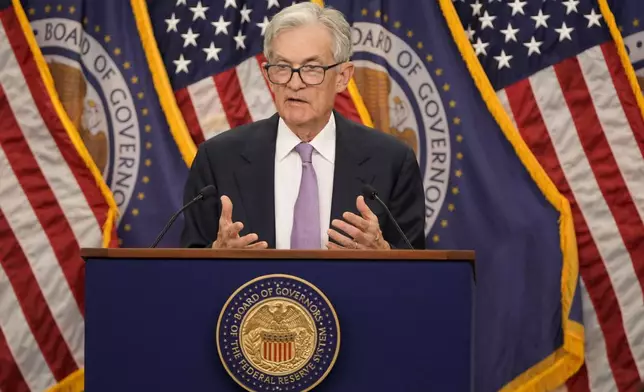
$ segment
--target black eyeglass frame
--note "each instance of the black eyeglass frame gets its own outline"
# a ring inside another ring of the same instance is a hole
[[[268,78],[270,82],[276,85],[284,85],[288,84],[293,77],[293,73],[298,73],[301,81],[308,86],[314,86],[319,85],[323,83],[326,77],[326,72],[330,69],[342,64],[347,61],[342,61],[331,65],[305,65],[295,68],[290,66],[286,64],[264,64],[264,68],[266,71]],[[312,84],[305,82],[300,72],[303,67],[312,68],[319,68],[323,70],[323,77],[321,81],[316,84]],[[281,83],[277,83],[270,79],[269,69],[276,66],[290,68],[291,72],[290,76],[286,82]]]

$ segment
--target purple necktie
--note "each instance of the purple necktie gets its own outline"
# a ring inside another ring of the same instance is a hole
[[[295,204],[292,230],[291,237],[291,249],[321,249],[321,242],[318,187],[317,178],[312,162],[312,158],[313,146],[307,143],[301,143],[294,148],[299,153],[302,160],[302,173],[299,193]]]

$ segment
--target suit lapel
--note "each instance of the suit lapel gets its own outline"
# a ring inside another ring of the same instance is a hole
[[[364,150],[360,148],[360,142],[355,135],[352,124],[336,112],[334,112],[336,121],[336,150],[334,174],[332,206],[331,207],[331,222],[334,219],[342,219],[342,214],[347,211],[358,213],[356,205],[356,198],[361,194],[364,183],[372,184],[376,173],[369,173],[365,164],[371,158]]]
[[[244,234],[253,232],[259,235],[259,241],[267,241],[270,249],[275,247],[274,179],[275,148],[278,122],[279,116],[276,114],[267,120],[267,125],[254,132],[252,139],[246,141],[246,147],[241,154],[242,162],[235,171],[237,183],[246,215]]]

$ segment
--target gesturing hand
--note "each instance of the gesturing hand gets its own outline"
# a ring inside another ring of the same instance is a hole
[[[347,222],[336,219],[332,221],[332,226],[346,233],[350,238],[341,234],[332,228],[328,231],[329,236],[338,243],[328,242],[327,249],[378,249],[387,250],[391,248],[388,242],[383,239],[377,216],[371,211],[364,200],[363,196],[358,196],[356,203],[357,208],[361,215],[359,216],[350,212],[344,212],[343,217]]]
[[[239,234],[244,226],[242,222],[232,222],[232,216],[233,206],[231,200],[225,195],[221,197],[222,210],[219,221],[219,228],[217,237],[212,246],[213,249],[222,249],[226,248],[233,249],[266,249],[268,245],[266,241],[256,242],[258,239],[258,234],[252,233],[248,234],[242,237]]]

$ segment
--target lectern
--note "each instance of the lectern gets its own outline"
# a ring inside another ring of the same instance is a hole
[[[304,391],[473,391],[474,252],[468,251],[321,251],[247,250],[231,251],[176,249],[83,249],[82,254],[86,262],[86,350],[85,383],[87,391]]]

